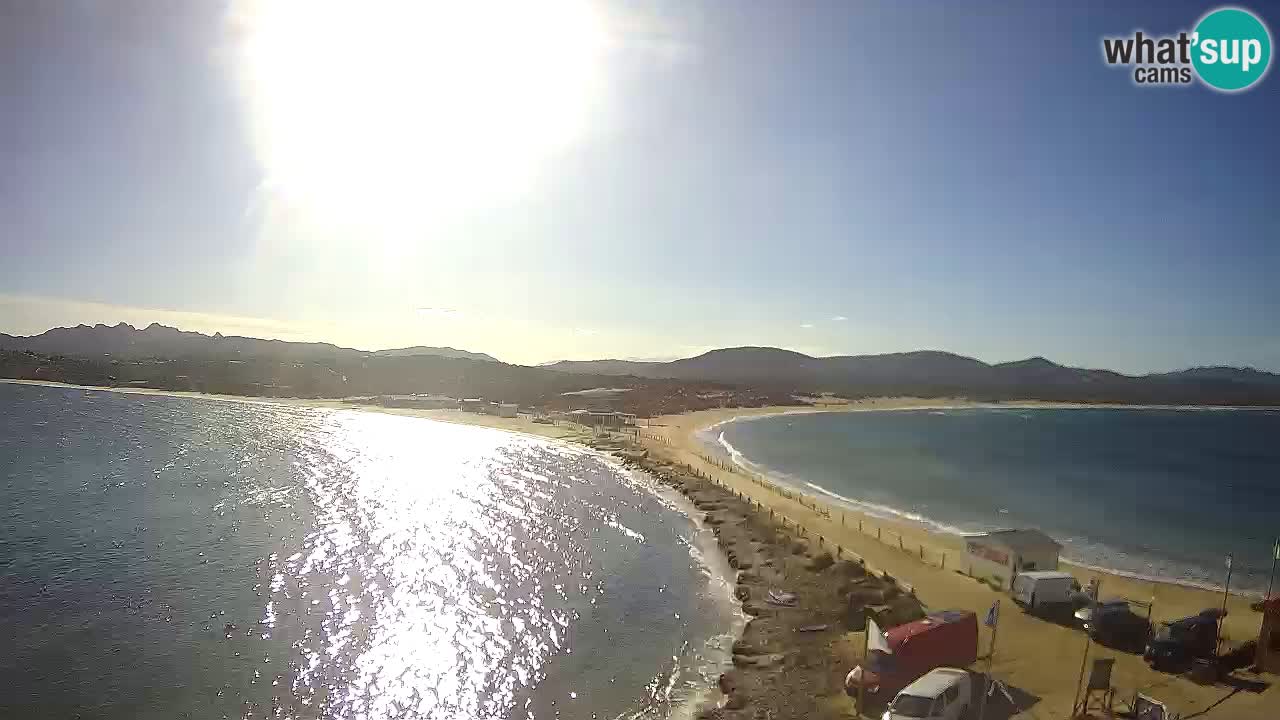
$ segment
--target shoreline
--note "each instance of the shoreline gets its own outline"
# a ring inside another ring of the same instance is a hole
[[[831,505],[847,513],[913,527],[960,551],[958,542],[967,536],[980,534],[983,530],[967,531],[940,519],[911,512],[900,508],[847,498],[829,489],[783,473],[774,472],[752,461],[735,447],[724,441],[714,440],[718,446],[711,449],[699,435],[735,422],[746,422],[796,413],[781,411],[755,414],[724,419],[716,417],[707,424],[689,430],[689,442],[697,449],[723,453],[743,472],[756,475],[773,483]],[[1175,586],[1222,595],[1224,587],[1211,581],[1173,577],[1107,566],[1064,555],[1072,549],[1064,546],[1060,562],[1075,569],[1077,575],[1092,573],[1138,582]],[[832,412],[877,412],[990,408],[1029,409],[1076,409],[1095,406],[1026,404],[1016,405],[962,404],[930,406],[904,405],[886,407],[854,408]],[[1254,601],[1262,599],[1266,593],[1259,590],[1237,588],[1231,591],[1231,596]],[[1166,406],[1158,409],[1175,410],[1192,409],[1187,407]],[[1108,409],[1135,409],[1128,406],[1116,406]]]
[[[782,518],[831,544],[912,588],[930,609],[958,608],[973,611],[981,618],[995,601],[1002,602],[1000,641],[991,669],[994,677],[1032,697],[1034,709],[1022,708],[1031,717],[1065,717],[1070,714],[1085,634],[1023,613],[1012,604],[1008,595],[966,576],[956,565],[964,550],[961,536],[945,536],[911,521],[884,519],[839,507],[814,494],[794,491],[755,479],[737,466],[707,458],[696,432],[742,415],[786,414],[789,408],[760,408],[744,413],[739,410],[706,411],[661,417],[649,428],[641,428],[641,439],[649,455],[676,466],[682,466],[754,504],[757,512]],[[1207,710],[1227,694],[1219,687],[1198,685],[1185,678],[1152,671],[1139,656],[1092,644],[1089,657],[1114,657],[1113,680],[1118,699],[1140,691],[1166,702],[1172,711],[1188,714]],[[1156,622],[1190,615],[1222,603],[1222,593],[1169,583],[1139,580],[1062,562],[1062,569],[1076,575],[1082,585],[1095,576],[1102,580],[1102,597],[1118,596],[1153,602],[1152,619]],[[1249,608],[1251,598],[1233,594],[1228,599],[1229,614],[1224,625],[1224,650],[1256,637],[1262,616]],[[1207,717],[1273,718],[1277,691],[1243,695]],[[827,659],[846,670],[854,665],[861,646],[859,633],[846,633],[854,638]],[[852,713],[852,704],[833,691],[828,699],[847,717]],[[980,655],[985,655],[992,633],[980,629]],[[921,407],[920,402],[902,402],[894,407]],[[888,401],[875,403],[881,410]]]
[[[49,381],[0,378],[0,383],[141,395],[337,410],[349,410],[384,413],[494,429],[591,447],[609,455],[612,447],[599,448],[589,429],[564,424],[550,425],[534,423],[526,417],[504,418],[449,409],[401,408],[349,401],[341,398],[285,398],[225,395],[156,389],[89,386]],[[944,400],[906,397],[833,402],[815,407],[776,406],[697,411],[654,418],[649,422],[675,423],[685,431],[680,443],[700,456],[705,448],[697,434],[731,423],[798,414],[999,408],[1018,409],[1133,409],[1204,410],[1265,409],[1252,407],[1112,405],[1027,401],[987,403],[958,399]],[[769,481],[843,512],[901,526],[928,536],[935,543],[959,551],[958,542],[967,534],[932,517],[914,518],[901,509],[864,503],[843,497],[821,486],[799,487],[758,468],[743,465],[730,458],[742,471],[766,477]],[[1151,575],[1063,558],[1061,562],[1074,568],[1077,575],[1088,573],[1109,576],[1119,579],[1221,594],[1223,587],[1210,583]],[[1252,600],[1262,597],[1262,593],[1234,591],[1230,596]]]
[[[656,417],[649,422],[674,423],[685,429],[687,448],[702,456],[703,444],[696,434],[734,422],[744,422],[786,415],[827,413],[983,409],[1052,409],[1251,410],[1268,410],[1260,407],[1086,404],[1029,400],[996,403],[978,402],[960,398],[946,399],[902,397],[832,401],[816,407],[778,406],[708,410]],[[611,447],[597,448],[598,443],[589,429],[563,424],[552,425],[533,423],[528,417],[504,418],[449,409],[402,408],[354,402],[341,398],[286,398],[226,395],[144,388],[87,386],[50,381],[0,378],[0,383],[141,395],[325,409],[377,412],[494,429],[590,447],[610,456]],[[770,481],[844,512],[897,525],[928,537],[935,544],[960,552],[959,542],[967,534],[935,518],[914,518],[901,509],[859,502],[812,484],[805,489],[756,467],[737,464],[743,471],[766,477]],[[1060,561],[1074,569],[1076,575],[1096,574],[1133,582],[1177,587],[1221,595],[1222,586],[1207,582],[1170,578],[1064,558]],[[1234,590],[1230,596],[1252,601],[1262,598],[1262,592]]]
[[[843,675],[858,662],[863,642],[860,629],[849,625],[852,597],[866,590],[882,597],[909,597],[931,612],[954,607],[983,615],[993,602],[1004,600],[999,646],[990,665],[992,675],[1015,690],[1021,717],[1057,718],[1069,715],[1084,642],[1082,633],[1018,612],[1005,595],[956,571],[937,567],[937,550],[956,553],[935,534],[908,523],[871,518],[865,529],[858,524],[859,513],[841,512],[810,496],[763,487],[741,472],[713,464],[700,454],[696,431],[735,416],[824,411],[831,407],[738,409],[665,416],[639,431],[640,448],[625,442],[593,437],[589,429],[445,410],[398,409],[329,400],[226,397],[29,382],[66,388],[380,412],[504,430],[585,446],[674,488],[689,498],[716,535],[724,557],[737,573],[734,591],[749,618],[733,646],[732,665],[709,692],[720,699],[695,711],[700,718],[751,718],[759,715],[852,718],[854,705],[843,690]],[[1115,657],[1112,679],[1119,699],[1140,691],[1158,698],[1183,715],[1214,709],[1206,717],[1257,720],[1274,717],[1278,690],[1241,694],[1150,670],[1139,657],[1093,645],[1088,657]],[[1222,594],[1106,576],[1102,595],[1157,596],[1155,620],[1188,615],[1220,602]],[[1232,645],[1256,634],[1259,617],[1239,597],[1232,596],[1225,636]],[[841,407],[922,408],[923,401],[907,399],[846,402]],[[763,600],[771,588],[797,594],[799,607],[774,607]],[[893,581],[868,580],[875,587],[858,589],[868,575],[858,575],[855,559],[874,576],[891,574]],[[989,717],[1007,718],[1014,709],[998,699],[999,715],[989,706]],[[992,633],[979,629],[980,655],[985,655]],[[901,610],[911,612],[911,601],[902,599]],[[1096,573],[1075,569],[1081,580]],[[818,559],[834,555],[831,566]]]

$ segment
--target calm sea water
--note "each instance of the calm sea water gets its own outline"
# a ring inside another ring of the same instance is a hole
[[[0,718],[555,718],[665,717],[709,683],[726,655],[736,614],[710,535],[691,524],[675,503],[598,455],[547,441],[484,429],[378,414],[0,384],[0,679]]]
[[[1225,556],[1235,554],[1232,588],[1266,590],[1273,541],[1280,533],[1280,410],[1047,409],[981,408],[790,415],[741,420],[713,428],[704,438],[747,464],[810,492],[822,492],[875,513],[910,517],[949,532],[970,532],[1002,527],[1041,527],[1066,545],[1064,556],[1087,565],[1213,587],[1225,582]]]

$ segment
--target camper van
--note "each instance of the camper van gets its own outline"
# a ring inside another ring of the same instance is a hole
[[[1042,617],[1055,617],[1070,618],[1073,608],[1071,598],[1072,594],[1079,589],[1079,584],[1071,574],[1057,571],[1031,571],[1018,574],[1014,579],[1011,592],[1014,601],[1027,612]]]
[[[936,667],[964,667],[976,661],[978,634],[976,615],[972,611],[958,610],[943,610],[923,619],[889,629],[885,634],[890,653],[873,650],[869,653],[869,669],[865,672],[857,665],[846,680],[846,688],[851,693],[856,692],[856,684],[862,682],[869,698],[886,700]]]

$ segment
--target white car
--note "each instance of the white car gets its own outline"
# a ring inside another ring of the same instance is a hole
[[[952,668],[937,668],[911,683],[896,695],[883,716],[883,720],[961,720],[966,717],[971,697],[971,679],[967,670]]]

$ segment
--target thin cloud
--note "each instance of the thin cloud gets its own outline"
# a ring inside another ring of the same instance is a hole
[[[814,324],[812,323],[803,323],[799,326],[803,329],[810,329],[814,328]]]
[[[840,315],[835,315],[837,316],[831,317],[832,321],[838,322],[842,322],[847,321],[848,317]]]

